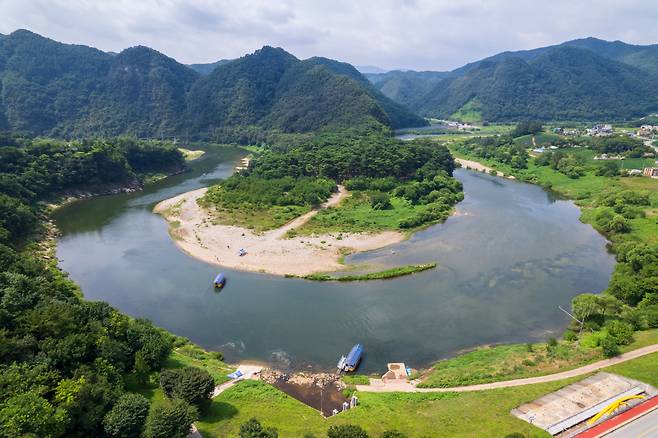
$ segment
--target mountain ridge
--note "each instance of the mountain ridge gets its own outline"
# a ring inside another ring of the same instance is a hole
[[[300,60],[284,50],[267,46],[236,60],[205,65],[206,74],[146,46],[129,47],[115,54],[82,45],[64,44],[25,30],[19,30],[0,39],[0,127],[36,135],[51,135],[69,137],[130,134],[140,137],[188,136],[211,138],[218,129],[236,129],[251,126],[288,132],[306,132],[321,129],[347,128],[375,122],[394,128],[425,124],[424,120],[380,93],[352,67],[347,74],[336,68],[312,69],[314,61]],[[288,99],[296,104],[286,105],[281,99]],[[269,112],[287,111],[278,115]]]
[[[583,120],[628,119],[655,109],[654,101],[658,100],[658,45],[632,45],[617,41],[611,42],[590,37],[568,41],[560,44],[527,50],[502,52],[470,63],[448,72],[433,72],[397,71],[379,75],[365,75],[384,94],[425,116],[448,118],[456,113],[470,101],[478,103],[483,119],[495,121],[513,121],[528,117],[549,120],[562,118]],[[553,75],[549,78],[536,70],[529,75],[520,63],[513,64],[509,60],[520,60],[530,65],[541,59],[549,59],[551,53],[571,54],[553,59],[548,65]],[[482,72],[493,65],[498,65],[509,83],[504,84],[499,79],[483,76]],[[579,75],[575,74],[573,61],[578,52],[591,64],[578,63]],[[571,82],[560,79],[560,75],[572,81],[586,75],[589,81],[580,81],[581,88],[575,88]],[[591,83],[599,84],[601,88],[590,94],[581,93]],[[509,73],[515,64],[519,79]],[[617,72],[618,77],[611,76],[611,72]]]

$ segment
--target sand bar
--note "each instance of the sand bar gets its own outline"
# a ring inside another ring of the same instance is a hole
[[[392,231],[377,233],[343,233],[338,240],[338,234],[314,236],[299,236],[289,239],[284,237],[287,231],[302,226],[316,214],[319,209],[313,210],[276,229],[258,235],[248,229],[235,226],[212,224],[212,213],[198,205],[197,200],[205,194],[208,188],[202,188],[162,201],[155,206],[154,212],[163,215],[170,224],[170,233],[179,247],[188,254],[203,261],[221,266],[237,269],[283,275],[305,275],[318,272],[331,272],[346,268],[340,262],[341,250],[348,249],[352,252],[372,250],[402,241],[405,237],[403,233]],[[350,194],[342,186],[320,209],[336,205]],[[247,255],[240,257],[238,253],[239,248],[246,248]]]

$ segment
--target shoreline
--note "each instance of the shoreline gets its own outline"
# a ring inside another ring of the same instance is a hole
[[[490,175],[494,169],[479,162],[462,158],[454,157],[455,161],[459,163],[464,169],[468,170],[472,170],[480,172],[485,172]],[[495,176],[501,177],[513,180],[517,179],[512,175],[506,175],[502,172],[495,170],[496,174]]]
[[[386,231],[378,233],[343,233],[285,238],[287,231],[302,226],[320,210],[315,209],[293,220],[282,227],[259,234],[248,229],[230,225],[216,225],[211,223],[211,213],[198,205],[196,201],[206,192],[208,188],[200,188],[160,202],[154,207],[153,212],[162,215],[169,224],[170,236],[178,247],[190,256],[210,264],[246,271],[266,273],[283,276],[303,276],[311,274],[340,271],[348,268],[340,262],[346,252],[352,253],[374,250],[406,240],[406,234],[396,231]],[[350,193],[340,186],[338,191],[320,208],[326,208],[337,204]],[[246,249],[247,254],[241,257],[237,253],[240,247]]]

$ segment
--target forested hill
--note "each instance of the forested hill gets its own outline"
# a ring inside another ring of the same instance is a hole
[[[337,72],[312,60],[302,61],[282,50],[267,47],[237,60],[190,67],[147,47],[132,47],[116,55],[85,46],[63,44],[24,30],[0,37],[0,127],[33,135],[77,137],[93,134],[104,136],[131,134],[139,137],[188,136],[209,137],[219,130],[256,126],[287,132],[304,132],[333,127],[353,127],[376,121],[393,128],[424,124],[423,120],[381,94],[363,80]]]
[[[493,121],[508,121],[526,117],[548,120],[563,119],[597,120],[608,119],[625,119],[654,110],[658,95],[658,45],[642,46],[630,45],[618,41],[610,42],[592,38],[586,38],[566,42],[559,45],[514,52],[503,52],[469,64],[449,72],[390,72],[380,75],[366,75],[381,92],[422,115],[442,117],[459,117],[466,113],[472,117]]]
[[[634,67],[598,56],[590,51],[567,47],[552,50],[530,61],[514,58],[483,62],[462,76],[441,81],[425,96],[413,106],[422,113],[438,117],[448,117],[466,106],[479,113],[484,120],[519,120],[529,117],[544,120],[604,120],[637,117],[655,109],[658,104],[658,91],[656,78]]]

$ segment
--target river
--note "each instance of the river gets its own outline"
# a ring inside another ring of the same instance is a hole
[[[56,251],[62,268],[81,286],[87,299],[106,301],[131,316],[148,318],[172,332],[189,338],[207,349],[221,350],[229,361],[259,360],[281,368],[330,370],[341,354],[346,354],[356,341],[366,347],[361,372],[384,372],[386,362],[402,361],[417,368],[465,349],[488,343],[536,341],[559,335],[568,322],[558,305],[568,308],[572,297],[581,292],[598,292],[606,288],[615,260],[605,249],[606,239],[578,220],[579,210],[572,202],[555,199],[540,187],[460,169],[454,173],[464,184],[465,200],[458,205],[456,214],[443,223],[415,234],[410,240],[375,252],[357,254],[348,258],[349,263],[375,262],[386,266],[436,261],[439,268],[396,280],[349,283],[315,282],[223,269],[229,279],[225,289],[217,293],[210,285],[219,268],[199,261],[181,252],[169,238],[165,221],[151,211],[156,202],[207,185],[229,175],[245,152],[238,149],[216,148],[191,165],[191,171],[148,186],[144,191],[79,201],[58,210],[53,216],[62,234]]]

